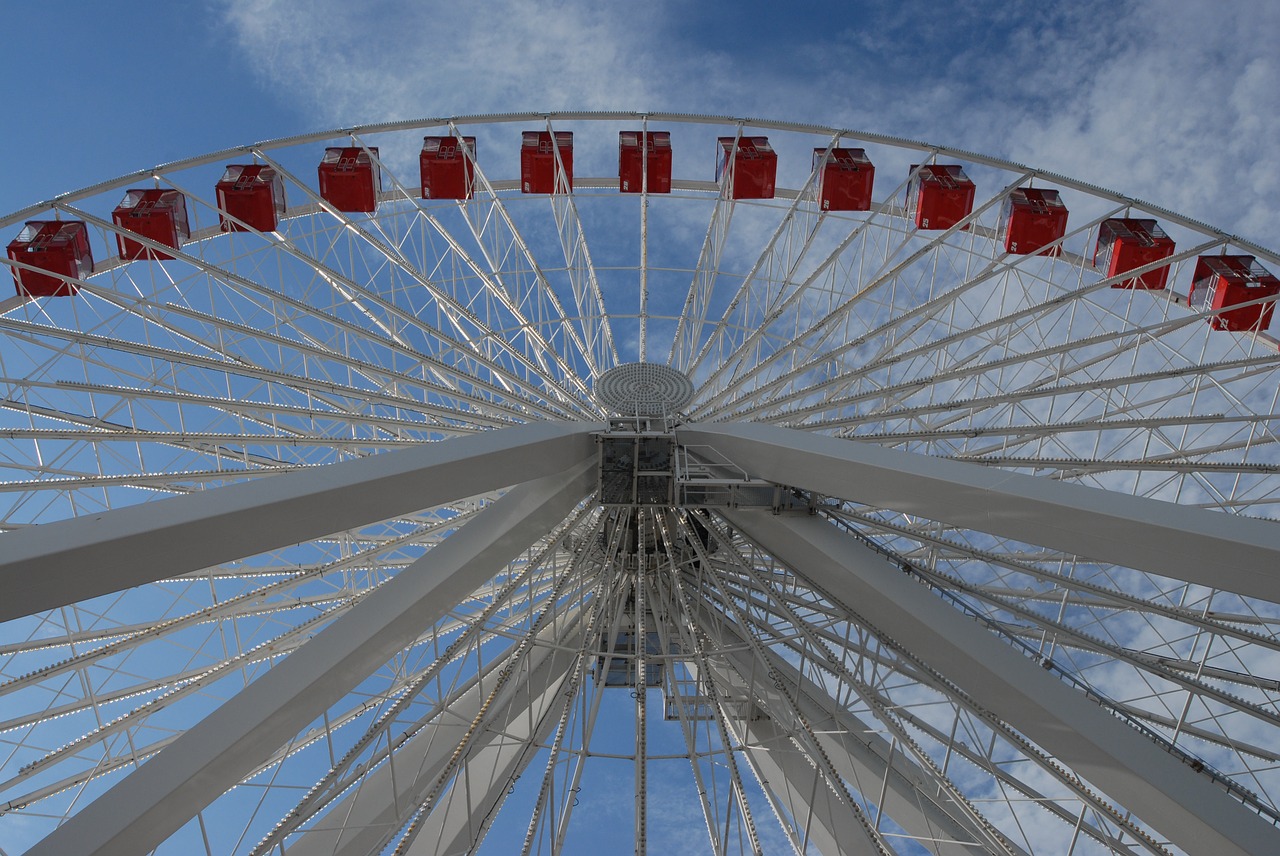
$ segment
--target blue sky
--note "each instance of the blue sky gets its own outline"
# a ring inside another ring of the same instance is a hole
[[[11,164],[0,184],[1,213],[137,169],[225,147],[358,123],[484,112],[591,109],[699,112],[811,122],[919,139],[1022,161],[1138,196],[1273,247],[1280,247],[1280,172],[1272,161],[1280,151],[1280,60],[1273,45],[1280,30],[1280,4],[1273,0],[1031,3],[845,2],[782,4],[776,2],[682,3],[519,2],[431,3],[241,0],[88,3],[61,4],[56,15],[38,4],[5,4],[0,70],[8,84]]]
[[[73,3],[53,14],[37,4],[8,4],[0,70],[9,85],[15,165],[0,184],[0,212],[110,177],[200,152],[306,131],[388,119],[515,110],[600,109],[670,110],[792,119],[899,135],[999,155],[1087,180],[1153,201],[1271,246],[1280,206],[1280,173],[1270,164],[1280,135],[1280,65],[1272,42],[1280,27],[1280,5],[1259,0],[1212,4],[1190,0],[1040,4],[892,2],[803,3],[783,13],[779,4],[766,2],[603,4],[572,0],[538,3],[504,0],[475,4],[250,0],[206,0],[196,3]]]

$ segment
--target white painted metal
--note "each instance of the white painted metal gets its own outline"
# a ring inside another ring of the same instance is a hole
[[[639,269],[639,324],[637,354],[641,361],[648,360],[648,349],[647,345],[649,313],[648,304],[649,299],[648,224],[650,202],[648,177],[649,171],[648,118],[644,116],[641,127],[641,140],[645,141],[641,148],[642,181],[640,199],[640,249],[638,265]]]
[[[444,334],[452,347],[474,354],[508,388],[528,388],[520,380],[504,370],[498,362],[486,354],[480,343],[492,346],[503,341],[482,318],[452,297],[437,284],[421,274],[416,267],[389,243],[386,235],[374,235],[367,238],[386,259],[435,295],[449,310],[450,330]],[[554,360],[555,353],[545,341],[537,339],[537,332],[523,315],[518,304],[506,298],[506,294],[460,244],[455,236],[428,213],[422,212],[420,216],[446,241],[453,256],[481,278],[488,292],[502,302],[504,308],[536,339],[532,361],[512,348],[510,354],[531,367],[534,361],[544,373],[549,369],[548,354],[568,385],[582,387],[581,382],[572,376],[563,362]],[[349,278],[338,276],[319,259],[312,259],[302,248],[292,247],[291,252],[316,269],[317,274],[335,283],[354,304],[366,303],[389,312],[399,320],[412,324],[419,323],[417,319],[404,315],[378,295],[369,293],[365,287]],[[275,161],[259,153],[263,160],[272,165],[320,205],[325,205],[314,191],[299,181]],[[383,329],[386,336],[402,344],[402,337],[390,330],[371,312],[365,312],[373,323]],[[570,402],[570,393],[552,386],[552,397],[559,402]],[[330,210],[347,228],[356,228],[349,217],[335,210]],[[393,173],[387,171],[399,193],[406,197],[410,196],[408,189],[397,183]],[[371,159],[382,168],[381,160],[366,147]],[[462,384],[470,386],[474,377],[461,377]],[[476,329],[485,333],[482,337],[474,335]],[[530,400],[532,396],[525,395],[521,400]],[[415,354],[415,359],[422,359],[424,355]]]
[[[809,752],[795,745],[792,736],[767,717],[733,720],[738,739],[746,746],[746,754],[757,776],[773,785],[771,790],[784,809],[803,829],[806,839],[805,853],[814,846],[820,854],[876,854],[879,850],[866,839],[866,834],[856,819],[830,790],[820,773],[809,760]]]
[[[251,769],[261,754],[273,751],[419,633],[562,518],[588,493],[595,476],[589,462],[520,486],[374,594],[359,607],[189,731],[172,746],[86,808],[31,850],[31,854],[134,854],[150,850]]]
[[[202,767],[192,736],[242,706],[241,689],[286,681],[290,662],[319,657],[336,627],[360,627],[397,579],[473,537],[495,490],[571,464],[550,455],[557,420],[588,455],[601,374],[669,347],[694,381],[690,455],[732,481],[741,468],[830,496],[790,496],[937,592],[970,630],[1031,657],[1037,673],[1131,724],[1268,820],[1280,821],[1280,687],[1273,668],[1280,622],[1269,530],[1280,515],[1280,352],[1270,333],[1217,333],[1186,297],[1190,269],[1200,253],[1251,253],[1275,268],[1280,256],[1153,206],[997,159],[860,132],[763,120],[669,114],[565,113],[445,118],[355,128],[221,151],[106,182],[0,220],[75,218],[87,222],[97,264],[76,297],[0,300],[0,531],[0,564],[30,538],[50,546],[54,571],[12,575],[0,655],[0,841],[18,851],[59,825],[82,827],[111,786],[176,762]],[[970,838],[992,853],[1177,852],[1135,809],[1098,794],[1088,773],[1026,741],[1017,709],[996,717],[987,704],[1004,696],[971,661],[933,670],[902,628],[850,621],[842,606],[711,515],[584,507],[543,527],[530,548],[428,611],[379,666],[269,749],[228,753],[242,772],[206,787],[211,803],[161,845],[160,853],[271,853],[311,839],[317,822],[357,830],[342,800],[392,776],[403,797],[372,843],[466,849],[487,832],[480,853],[675,849],[697,840],[719,853],[785,852],[821,826],[839,848],[859,805],[878,845],[906,856]],[[193,238],[164,262],[120,260],[110,210],[122,187],[156,184],[187,196]],[[1178,241],[1166,291],[1127,290],[1091,261],[1099,221],[1125,215],[1157,217]],[[285,175],[288,211],[274,232],[221,233],[210,187],[215,163],[255,158]],[[1058,257],[1006,255],[995,216],[1009,189],[1031,180],[1061,189],[1073,213]],[[903,215],[907,165],[962,160],[980,189],[967,229],[917,231]],[[478,698],[472,731],[431,719],[514,650],[526,665],[573,656],[554,699]],[[727,201],[709,177],[711,139],[769,132],[782,159],[776,199]],[[383,188],[375,214],[341,213],[310,184],[320,142],[380,148]],[[619,195],[608,163],[620,128],[672,129],[677,168],[672,194]],[[871,212],[817,211],[808,152],[832,145],[864,145],[878,168]],[[412,160],[422,133],[479,136],[474,197],[460,202],[420,199]],[[580,153],[573,194],[523,195],[511,174],[521,129],[574,130]],[[637,699],[592,677],[609,640],[639,624],[656,630],[664,653],[621,654],[666,670],[667,683]],[[235,525],[176,520],[169,508],[215,506],[252,489],[281,503],[232,502],[253,539],[232,544]],[[428,746],[436,774],[405,792],[409,745]],[[114,549],[94,549],[88,530],[121,519],[138,524]],[[589,629],[575,638],[530,629],[575,611]],[[393,473],[419,452],[430,480]],[[388,469],[357,490],[343,473]],[[142,543],[182,540],[179,557]],[[548,435],[518,453],[520,430]],[[774,758],[754,744],[786,734]],[[623,792],[601,794],[610,764]],[[746,439],[779,425],[778,444]],[[502,782],[537,754],[520,781]],[[294,488],[317,479],[310,500]]]
[[[569,182],[559,145],[553,144],[552,151],[555,161],[555,191],[549,197],[564,259],[565,272],[568,277],[584,345],[579,352],[591,376],[599,375],[606,367],[620,362],[601,288],[596,273],[583,226]],[[554,141],[556,133],[549,118],[545,126]]]
[[[760,665],[784,675],[784,683],[802,688],[796,697],[805,715],[815,725],[815,734],[844,779],[864,787],[879,781],[883,792],[867,795],[911,834],[922,840],[932,840],[936,852],[950,856],[973,853],[985,838],[946,812],[946,808],[935,801],[938,784],[917,767],[890,752],[890,744],[865,723],[845,711],[827,712],[813,694],[814,687],[785,662],[774,658],[763,664],[754,663],[739,650],[728,655],[733,667],[717,676],[738,692],[753,692],[751,676]],[[808,754],[796,746],[793,734],[778,721],[786,715],[768,712],[786,705],[775,689],[763,687],[762,708],[751,707],[729,720],[757,768],[774,766],[775,773],[766,777],[770,782],[783,783],[792,818],[804,818],[816,811],[820,830],[834,842],[864,841],[866,833],[834,803],[834,797],[809,761],[793,765],[791,756],[802,760]],[[718,625],[720,643],[730,651],[743,644],[729,625]],[[818,846],[821,852],[843,852],[839,844]]]
[[[737,148],[744,126],[739,122],[735,129],[728,162],[721,174],[716,207],[711,217],[683,308],[678,316],[676,329],[666,362],[672,367],[687,372],[696,354],[702,325],[709,309],[710,297],[720,270],[720,257],[727,239],[735,207],[730,177],[737,154]],[[722,157],[717,150],[716,158]]]
[[[775,516],[766,511],[732,511],[725,516],[759,544],[845,604],[855,604],[861,619],[877,629],[891,627],[893,640],[956,683],[958,687],[1086,777],[1189,852],[1257,854],[1280,846],[1280,833],[1177,758],[1117,720],[1096,703],[1075,692],[1032,662],[999,642],[966,617],[947,606],[881,556],[818,518],[803,516]]]
[[[540,673],[519,676],[520,682],[514,688],[526,707],[504,710],[501,719],[486,725],[483,746],[479,740],[437,810],[428,817],[407,851],[410,856],[428,856],[432,854],[464,856],[475,851],[502,801],[506,797],[554,726],[556,713],[567,704],[562,691],[568,680],[568,667],[573,665],[573,656],[562,651],[553,651],[550,659],[558,659],[563,669],[555,674],[551,683]]]
[[[876,803],[880,811],[919,839],[932,841],[936,852],[957,854],[981,845],[997,852],[1020,852],[1008,841],[976,821],[978,813],[939,772],[931,760],[925,760],[929,770],[900,753],[895,756],[892,743],[850,711],[833,700],[828,692],[807,678],[784,658],[773,654],[758,661],[747,653],[749,648],[738,626],[705,608],[696,619],[712,633],[729,666],[718,674],[737,694],[752,693],[763,716],[776,730],[778,720],[786,721],[786,699],[776,687],[752,685],[751,675],[761,673],[776,675],[781,684],[793,690],[797,712],[813,726],[814,734],[845,781],[853,782],[865,796],[869,785],[881,782]],[[885,717],[878,725],[910,745],[910,735],[895,728],[896,723]],[[740,713],[738,728],[752,731],[757,719]],[[779,604],[794,627],[805,628],[792,608]],[[744,563],[741,568],[755,577],[754,571]],[[812,629],[801,629],[805,634],[816,635]]]
[[[873,506],[886,507],[950,524],[1064,550],[1069,553],[1274,601],[1280,600],[1280,581],[1274,570],[1280,563],[1280,528],[1266,522],[1222,515],[1138,497],[1132,497],[878,447],[760,424],[696,424],[678,430],[679,441],[694,446],[709,446],[754,476]]]
[[[729,834],[731,811],[736,810],[748,839],[752,856],[762,852],[759,833],[748,798],[746,789],[735,754],[727,706],[732,700],[742,704],[743,698],[733,698],[726,687],[718,687],[711,678],[712,668],[708,653],[708,633],[698,618],[698,603],[679,573],[671,573],[666,615],[676,617],[676,634],[694,660],[691,673],[697,686],[700,681],[705,687],[706,697],[681,701],[681,714],[692,766],[696,767],[697,739],[687,721],[689,705],[709,704],[724,765],[729,774],[729,799],[725,802],[723,823],[717,823],[719,805],[712,805],[700,785],[700,798],[712,845],[722,851]],[[788,836],[792,846],[796,845],[796,836]]]
[[[538,423],[453,441],[462,445],[432,444],[276,479],[263,480],[155,504],[121,509],[89,519],[56,523],[8,535],[0,570],[6,589],[0,620],[17,617],[148,582],[192,572],[223,562],[429,507],[565,470],[593,451],[590,423]]]
[[[531,739],[545,736],[544,720],[549,704],[557,704],[557,690],[567,678],[571,658],[555,648],[538,647],[521,664],[509,656],[493,664],[472,686],[438,710],[435,720],[341,800],[333,802],[323,816],[302,835],[289,842],[287,852],[297,856],[369,853],[397,832],[425,798],[478,717],[483,723],[464,762],[463,771],[419,832],[409,852],[465,853],[495,804],[505,793],[518,764],[526,760]],[[496,685],[498,668],[515,668],[520,680],[503,688],[500,702],[486,713],[481,706]],[[554,642],[575,628],[575,622],[569,619],[561,627],[543,631],[541,642]],[[535,725],[536,734],[518,734],[526,722]]]
[[[576,315],[567,311],[535,258],[502,199],[478,162],[461,141],[462,133],[452,122],[447,129],[449,134],[460,139],[459,148],[474,176],[474,197],[462,204],[468,229],[478,245],[488,268],[482,277],[489,291],[508,311],[521,320],[516,338],[527,337],[533,345],[529,356],[546,370],[553,364],[563,385],[585,391],[584,379],[577,375],[550,340],[560,337],[569,340],[580,354],[587,350],[581,334],[572,320]],[[427,211],[418,215],[425,217],[449,244],[453,252],[468,260],[469,267],[479,271],[455,236]],[[543,319],[549,316],[555,319],[555,329],[546,334],[527,318]],[[414,195],[397,182],[397,191],[407,199]]]

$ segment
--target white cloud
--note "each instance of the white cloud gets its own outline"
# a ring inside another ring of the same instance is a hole
[[[1095,2],[1004,10],[962,5],[942,16],[927,4],[868,4],[800,11],[782,20],[753,19],[749,9],[713,39],[705,22],[682,22],[683,9],[665,3],[606,5],[570,0],[540,4],[508,0],[476,6],[317,3],[300,6],[275,0],[225,0],[225,17],[246,56],[269,85],[316,111],[318,125],[510,110],[621,109],[715,112],[815,121],[908,136],[1000,155],[1110,187],[1268,243],[1279,211],[1280,180],[1267,161],[1280,134],[1280,62],[1272,57],[1271,36],[1280,30],[1280,6],[1260,1],[1210,5],[1187,0],[1155,4]]]
[[[1075,32],[1074,38],[1048,45],[1043,62],[1056,70],[1061,87],[1051,101],[1015,119],[1006,143],[997,146],[1012,157],[1128,193],[1266,243],[1274,243],[1274,225],[1280,206],[1276,198],[1277,182],[1266,162],[1275,154],[1274,141],[1280,133],[1280,63],[1272,58],[1271,35],[1280,29],[1280,7],[1262,3],[1206,4],[1181,2],[1135,5],[1100,26]],[[987,109],[995,115],[1001,109],[998,102]]]
[[[316,3],[303,7],[274,0],[233,0],[225,5],[226,19],[259,74],[273,86],[309,103],[322,122],[350,123],[422,116],[510,110],[516,105],[525,110],[592,109],[644,102],[650,94],[636,65],[628,62],[618,46],[628,38],[645,39],[647,26],[643,19],[625,21],[584,3],[534,4],[510,0],[475,6],[451,4],[411,4],[391,10],[387,4]]]

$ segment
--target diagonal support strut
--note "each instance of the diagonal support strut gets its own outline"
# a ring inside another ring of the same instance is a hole
[[[1275,523],[1085,487],[795,430],[751,423],[702,423],[677,430],[677,442],[690,447],[709,446],[751,475],[837,497],[878,506],[1164,576],[1280,603],[1280,528]]]
[[[593,423],[554,422],[515,427],[335,464],[16,531],[0,535],[0,622],[264,552],[563,471],[594,452]]]
[[[987,709],[1022,732],[1182,848],[1191,853],[1244,854],[1280,851],[1280,832],[1213,783],[1021,655],[900,572],[897,567],[865,545],[817,517],[773,514],[760,510],[726,510],[721,513],[748,538],[844,604],[857,604],[858,611],[890,631],[895,642],[934,668],[965,693],[980,700]]]
[[[176,741],[78,813],[29,851],[30,856],[123,856],[149,852],[291,738],[540,537],[551,531],[591,489],[595,481],[595,458],[586,458],[564,471],[515,488],[372,594],[355,608],[183,734]]]

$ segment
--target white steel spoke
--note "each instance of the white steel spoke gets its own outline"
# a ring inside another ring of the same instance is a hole
[[[478,276],[487,293],[494,297],[506,311],[516,317],[518,332],[532,340],[531,359],[510,346],[508,351],[530,371],[537,371],[547,380],[550,364],[558,367],[558,383],[553,385],[552,393],[571,401],[571,392],[586,393],[586,385],[541,334],[539,328],[526,319],[518,298],[514,298],[464,250],[457,237],[427,210],[419,209],[415,206],[415,217],[431,225],[431,232],[437,235],[474,275]],[[434,286],[436,296],[457,316],[486,331],[486,337],[507,345],[506,341],[487,326],[471,310],[439,288]],[[431,285],[402,255],[387,243],[374,240],[374,244],[395,264],[423,285]],[[399,195],[407,201],[412,200],[412,193],[389,172]],[[464,342],[471,342],[472,337],[460,328]],[[573,401],[581,413],[582,403]]]
[[[572,192],[565,181],[565,169],[559,145],[552,145],[556,166],[556,191],[551,196],[551,203],[574,299],[583,332],[584,346],[582,353],[592,378],[598,376],[603,369],[618,364],[618,355],[602,293],[588,247],[584,230]],[[545,127],[554,140],[555,133],[549,119]]]
[[[1015,265],[990,268],[954,289],[897,315],[882,325],[849,342],[842,342],[830,349],[819,352],[797,368],[801,371],[809,371],[829,360],[836,360],[882,337],[888,341],[883,350],[856,370],[843,373],[824,383],[770,397],[770,406],[775,407],[824,392],[837,405],[846,401],[840,397],[862,377],[910,360],[913,356],[927,356],[931,370],[953,350],[964,355],[952,372],[980,357],[986,349],[995,349],[1004,344],[1014,332],[1006,333],[1004,337],[986,337],[989,332],[1005,327],[1017,332],[1017,325],[1032,326],[1040,322],[1038,316],[1067,315],[1071,310],[1070,301],[1085,298],[1092,292],[1108,287],[1120,278],[1104,280],[1084,288],[1077,288],[1038,304],[1003,314],[997,319],[981,324],[969,325],[945,338],[930,340],[928,344],[892,352],[899,340],[888,335],[899,325],[907,321],[915,321],[918,326],[944,311],[968,289],[1010,274]],[[1174,260],[1190,258],[1215,246],[1218,242],[1208,242],[1193,250],[1179,254]],[[912,383],[947,381],[947,373],[934,371]],[[1095,342],[1071,341],[1058,350],[1083,351]],[[751,391],[753,397],[768,393],[784,385],[780,380]],[[1164,324],[1164,328],[1175,332],[1191,319],[1184,318]],[[985,348],[968,345],[979,337],[990,339]],[[1019,354],[1018,359],[1035,360],[1043,354]],[[1142,331],[1127,331],[1150,335],[1159,328]],[[741,413],[751,413],[756,408],[737,408]],[[909,334],[902,338],[910,342]]]
[[[861,300],[887,286],[891,287],[912,265],[936,252],[946,239],[973,222],[976,217],[988,208],[997,207],[1007,193],[1028,177],[1024,174],[955,225],[945,230],[902,260],[894,261],[895,251],[885,262],[886,269],[874,273],[866,285],[862,285],[840,304],[808,326],[794,332],[788,345],[755,361],[750,370],[729,388],[736,389],[782,359],[790,356],[794,365],[803,364],[819,351],[829,338],[839,333],[840,326]],[[895,320],[899,323],[915,316],[917,312],[909,312]],[[897,249],[906,250],[912,246],[905,237]],[[964,289],[957,289],[945,299],[954,301]],[[984,280],[987,276],[980,276],[970,285]],[[988,269],[994,270],[997,263],[991,262]]]
[[[378,319],[357,293],[361,287],[330,268],[317,268],[316,272],[332,286],[338,289],[345,300],[360,309],[361,317],[373,325],[376,341],[409,356],[418,366],[429,368],[442,377],[458,377],[458,372],[443,362],[414,351],[399,334]],[[246,293],[253,293],[270,303],[279,303],[295,312],[306,314],[319,312],[318,308],[281,293],[266,290],[253,280],[224,271],[201,260],[179,254],[186,261],[190,261],[205,274],[233,285]],[[342,329],[355,337],[368,338],[370,331],[363,325],[343,320],[331,314],[322,313],[326,323]],[[119,232],[118,228],[92,215],[70,206],[63,206],[67,212],[112,232]],[[131,295],[127,300],[137,305],[149,305],[153,308],[160,308],[158,304],[151,303],[141,296]],[[183,308],[171,303],[163,304],[162,312],[182,312]],[[98,289],[97,293],[105,299],[113,299],[111,293],[105,289]],[[128,308],[130,304],[125,298],[118,298],[122,307]],[[209,321],[209,313],[198,313],[203,320]],[[197,314],[195,309],[185,308],[188,314]],[[323,347],[313,339],[309,342],[315,347]],[[154,312],[150,317],[155,320]]]
[[[721,320],[702,344],[696,330],[691,337],[698,349],[687,370],[691,376],[698,376],[700,367],[714,349],[721,367],[728,364],[726,357],[737,346],[727,339],[731,319],[741,331],[754,331],[776,304],[784,300],[786,286],[812,246],[821,224],[822,213],[812,211],[807,197],[816,190],[815,181],[818,174],[815,168],[794,198],[786,213],[726,307]],[[711,270],[717,268],[722,247],[716,247],[716,258],[706,260]],[[709,292],[714,286],[714,280],[702,288]],[[837,141],[833,139],[827,147],[828,153]],[[742,318],[734,319],[735,309]],[[706,383],[714,383],[714,375]]]
[[[736,160],[737,146],[742,134],[742,124],[735,129],[732,154],[725,169],[726,175],[720,186],[717,201],[709,223],[683,309],[680,313],[667,360],[668,364],[690,373],[702,340],[701,330],[710,307],[710,298],[719,272],[721,255],[728,236],[735,204],[732,194],[732,182],[727,176]]]
[[[427,291],[438,304],[451,330],[442,330],[439,325],[428,328],[428,335],[449,345],[449,349],[494,371],[505,380],[510,378],[509,370],[504,371],[498,358],[501,351],[532,374],[540,374],[545,378],[545,366],[537,366],[526,356],[510,345],[477,314],[448,292],[443,282],[436,282],[421,270],[385,234],[359,230],[360,240],[395,270]],[[361,285],[352,278],[334,270],[286,237],[278,242],[284,251],[305,265],[334,289],[342,299],[357,307],[363,317],[369,317],[374,308],[399,324],[417,328],[423,323],[417,315]],[[466,254],[450,233],[428,214],[415,208],[414,219],[423,221],[448,242],[450,251],[473,273],[481,274],[480,269]],[[350,221],[338,215],[344,227],[355,229]],[[389,330],[383,322],[376,322],[380,332]],[[397,188],[406,200],[409,195],[402,185]]]
[[[725,762],[730,774],[731,799],[741,818],[752,846],[752,854],[760,852],[759,835],[748,804],[745,788],[732,748],[735,742],[731,737],[727,706],[730,701],[714,679],[707,652],[707,638],[704,630],[700,628],[695,620],[690,620],[683,628],[689,629],[681,634],[692,647],[697,674],[707,688],[708,698]],[[671,576],[672,587],[670,596],[681,612],[690,619],[696,619],[698,612],[691,593],[687,589],[680,573]]]
[[[575,352],[584,360],[591,360],[592,354],[586,343],[512,218],[502,197],[487,177],[480,164],[465,145],[460,145],[460,151],[473,172],[475,184],[473,198],[459,202],[470,231],[484,256],[492,277],[518,312],[535,319],[536,324],[526,322],[530,328],[530,335],[538,336],[544,358],[558,354],[550,345],[558,330],[564,341],[573,343]],[[548,337],[540,333],[536,327],[550,323],[554,326]],[[462,133],[450,122],[450,132],[460,138]]]
[[[649,182],[649,155],[650,147],[646,144],[641,147],[642,165],[642,181],[640,207],[639,301],[639,326],[637,356],[639,362],[648,362],[647,338],[649,317],[649,262],[648,258],[649,244],[649,211],[650,205]],[[642,121],[642,140],[648,140],[648,120],[646,116]]]

